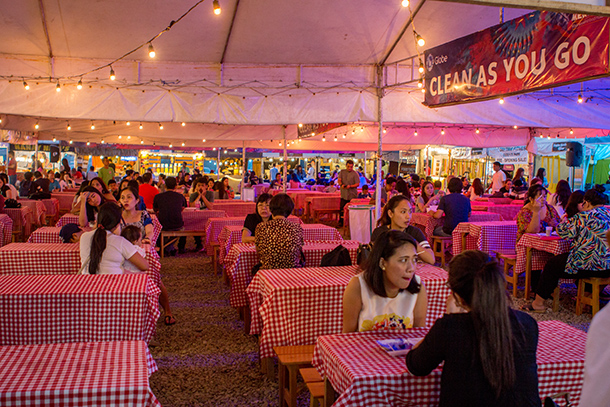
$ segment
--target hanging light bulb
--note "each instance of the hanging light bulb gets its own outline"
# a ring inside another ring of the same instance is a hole
[[[143,144],[144,142],[144,140],[141,140],[140,144]]]
[[[182,127],[185,127],[186,125],[185,121],[184,123],[183,121],[181,124]]]
[[[56,142],[56,137],[54,136],[52,140],[54,142]]]
[[[224,150],[224,154],[227,154],[227,150]]]
[[[140,121],[139,128],[141,131],[143,128],[143,126],[141,122]]]
[[[130,126],[131,125],[130,121],[127,121],[126,124],[126,126]]]
[[[550,133],[547,137],[547,139],[548,139],[552,138],[550,136]]]
[[[343,138],[345,139],[346,138],[346,134],[343,134],[342,137]],[[299,139],[299,141],[300,141],[300,140]]]
[[[61,87],[59,81],[57,81],[56,88],[56,92],[60,92],[61,91]]]
[[[216,147],[215,148],[214,146],[213,151],[216,151]]]
[[[425,93],[425,88],[422,87],[421,92],[424,93]]]
[[[414,132],[414,136],[418,136],[418,133],[417,128]]]
[[[169,145],[170,148],[173,148],[173,144],[171,142]]]
[[[423,47],[425,45],[425,41],[424,38],[414,31],[415,37],[416,37],[417,45],[421,47]]]
[[[114,81],[116,78],[115,72],[112,67],[111,65],[110,68],[110,77],[109,75],[110,80]]]
[[[476,134],[479,134],[480,132],[479,128],[476,128],[475,131]]]
[[[91,127],[90,125],[91,130],[94,130],[95,128],[94,122],[91,122]]]
[[[185,143],[183,141],[181,145],[184,147],[185,145]]]
[[[103,138],[101,141],[101,144],[105,144],[105,142]]]
[[[302,128],[303,126],[302,122],[301,124],[300,122],[298,125],[299,128]]]
[[[360,132],[364,132],[364,127],[362,126],[361,125]]]
[[[575,133],[574,132],[573,129],[570,129],[570,133],[571,135]]]
[[[127,139],[130,140],[131,136],[129,135],[128,134]]]
[[[355,135],[355,129],[352,129],[352,135]]]
[[[88,140],[86,144],[88,147],[90,144],[90,143]]]
[[[159,130],[163,130],[164,128],[162,124],[160,122],[159,124]]]
[[[23,84],[25,90],[29,90],[30,88],[26,81],[24,79]]]
[[[423,88],[423,80],[421,77],[418,81],[418,85],[417,83],[418,88]]]
[[[514,125],[513,128],[516,129],[519,127],[516,125]]]
[[[0,116],[0,125],[2,122],[2,118]]]
[[[220,15],[221,13],[221,9],[218,0],[213,0],[213,10],[215,15]]]
[[[203,141],[205,144],[206,140],[207,139],[202,139],[202,143]]]
[[[402,7],[406,7],[405,8],[409,6],[409,0],[402,0],[401,3]]]
[[[419,69],[418,67],[419,73],[424,73],[424,65],[421,59],[419,59]]]
[[[504,99],[502,96],[499,100],[499,104],[504,104]]]
[[[445,130],[443,128],[441,131],[441,135],[444,135],[445,134]]]
[[[579,94],[578,97],[577,101],[579,102],[577,103],[583,103],[583,98],[581,94]]]
[[[387,129],[384,128],[382,131],[384,135],[385,134],[387,133]]]
[[[334,139],[335,142],[338,141],[337,137],[335,134]]]
[[[122,139],[122,135],[120,135],[119,134],[118,139]]]
[[[70,131],[71,129],[71,124],[70,126],[69,121],[67,125],[67,130]]]
[[[73,140],[70,139],[69,142],[69,144],[73,144]]]
[[[325,142],[326,140],[325,135],[323,135],[322,141]]]
[[[83,86],[82,82],[82,78],[80,79],[79,80],[77,84],[77,89],[80,90],[81,90]]]
[[[156,54],[156,53],[152,44],[153,43],[149,43],[148,49],[148,53],[150,58],[155,58]]]
[[[39,125],[38,120],[35,124],[34,128],[37,129],[39,129]]]

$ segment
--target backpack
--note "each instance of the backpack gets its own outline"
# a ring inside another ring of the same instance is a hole
[[[344,246],[340,245],[322,257],[320,267],[341,266],[351,266],[352,263],[349,251],[348,251]]]
[[[6,199],[4,203],[4,207],[7,208],[21,208],[21,203],[14,199]]]

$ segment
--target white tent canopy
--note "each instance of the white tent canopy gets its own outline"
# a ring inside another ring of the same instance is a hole
[[[577,104],[574,96],[581,91],[579,84],[527,95],[509,97],[503,106],[494,101],[431,109],[422,105],[423,95],[416,86],[418,57],[423,51],[415,45],[413,29],[426,39],[426,49],[499,23],[500,10],[507,21],[528,11],[419,0],[406,9],[397,1],[343,0],[333,1],[221,0],[222,14],[214,16],[211,1],[205,1],[153,42],[157,55],[154,60],[147,57],[147,42],[197,2],[193,0],[160,1],[108,0],[101,2],[30,0],[4,2],[0,30],[0,113],[4,115],[2,129],[33,132],[35,122],[40,122],[39,138],[120,143],[182,143],[204,147],[247,147],[276,148],[283,136],[282,125],[287,125],[287,140],[297,139],[296,123],[354,123],[327,134],[323,145],[322,136],[289,145],[289,149],[361,151],[376,149],[378,112],[377,65],[385,60],[381,85],[385,88],[381,111],[387,133],[383,137],[384,149],[397,149],[408,144],[443,144],[475,147],[525,145],[531,137],[530,129],[572,137],[566,130],[572,127],[579,137],[594,137],[610,127],[606,111],[608,81],[601,79],[586,82],[583,91],[589,103]],[[118,78],[111,82],[107,65],[141,44],[145,46],[111,66]],[[411,26],[408,19],[418,10]],[[75,87],[80,79],[84,89]],[[23,81],[31,87],[26,92]]]

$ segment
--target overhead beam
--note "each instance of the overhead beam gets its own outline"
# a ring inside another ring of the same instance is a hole
[[[392,45],[378,65],[383,67],[394,50],[395,48],[401,40],[408,28],[412,23],[416,16],[419,12],[423,6],[426,0],[421,0],[415,9],[410,16],[409,20],[408,20],[396,39]]]
[[[45,37],[47,44],[49,54],[49,58],[53,58],[54,57],[50,40],[47,23],[44,9],[43,0],[39,0],[38,2],[39,4],[39,8],[41,16],[41,20],[43,27]]]
[[[546,0],[436,0],[434,1],[448,2],[486,6],[511,8],[520,9],[548,11],[575,14],[596,15],[610,17],[610,0],[605,0],[605,6],[558,1]]]
[[[225,42],[223,51],[220,63],[223,64],[225,63],[225,58],[233,28],[237,12],[239,5],[240,0],[236,0],[235,6],[228,34]]]

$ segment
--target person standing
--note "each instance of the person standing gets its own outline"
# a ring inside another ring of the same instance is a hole
[[[314,180],[315,182],[316,176],[316,171],[314,166],[313,165],[313,160],[312,163],[308,164],[307,171],[307,176],[308,180]]]
[[[353,170],[354,163],[351,159],[346,162],[346,169],[340,171],[338,178],[338,182],[341,188],[340,211],[339,209],[340,226],[343,225],[344,206],[357,196],[360,183],[360,178],[357,172]]]
[[[492,179],[491,193],[493,194],[500,191],[503,186],[506,179],[506,175],[502,169],[502,164],[497,161],[493,163],[493,167],[495,172]]]
[[[17,180],[16,174],[17,172],[17,162],[15,158],[15,154],[13,150],[8,153],[9,159],[7,169],[10,184],[15,185]]]
[[[273,162],[272,167],[270,170],[270,179],[269,177],[270,182],[271,182],[275,181],[279,171],[277,168],[277,164]]]
[[[115,178],[114,177],[114,171],[109,165],[109,160],[106,156],[102,161],[103,162],[103,166],[98,172],[98,176],[103,180],[106,185],[108,185],[110,180]]]
[[[89,170],[86,175],[86,179],[91,181],[94,178],[98,177],[97,171],[96,173],[94,167],[95,166],[91,166],[90,165]]]
[[[140,196],[143,200],[147,208],[152,208],[153,206],[154,197],[159,194],[159,190],[154,186],[152,184],[152,174],[148,172],[145,172],[142,177],[143,183],[139,185],[138,191]]]

